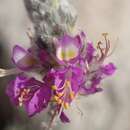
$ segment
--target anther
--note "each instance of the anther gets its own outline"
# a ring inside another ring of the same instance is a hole
[[[58,102],[59,98],[58,96],[54,96],[53,98],[56,102],[57,100]]]
[[[57,94],[58,97],[61,97],[65,94],[62,92],[58,93]]]
[[[66,81],[65,86],[66,87],[70,87],[71,86],[70,81]]]
[[[74,96],[74,92],[70,92],[70,94],[69,95],[71,100],[73,100],[75,95]]]
[[[52,90],[57,90],[57,86],[55,85],[53,85],[51,86]]]
[[[63,105],[65,109],[68,109],[69,107],[69,103],[65,102],[64,101]]]
[[[57,102],[59,103],[57,104],[62,104],[62,100],[60,99],[59,98]]]

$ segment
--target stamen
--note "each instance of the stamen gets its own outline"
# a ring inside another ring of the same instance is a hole
[[[86,71],[89,71],[90,69],[88,62],[87,61],[85,62],[86,66]],[[85,71],[85,73],[86,73],[86,72]]]
[[[101,46],[103,44],[100,40],[97,44],[99,44],[97,46],[97,50],[98,48],[101,54],[100,58],[98,59],[102,59],[104,56],[103,50]]]
[[[106,58],[110,49],[110,42],[108,38],[107,40],[107,37],[108,33],[104,33],[102,34],[105,40],[105,48],[102,47],[103,43],[100,41],[98,42],[97,49],[99,49],[101,56],[100,54],[99,61],[104,60],[105,56]]]
[[[74,94],[73,90],[71,93],[70,91],[70,95],[69,95],[71,100],[73,100],[75,95]]]
[[[59,91],[66,88],[70,86],[70,83],[66,83],[70,81],[65,81],[64,85],[61,87],[56,89]]]
[[[53,99],[56,101],[58,101],[59,97],[58,96],[54,96]]]
[[[29,93],[30,91],[30,89],[23,89],[21,92],[19,99],[18,97],[19,105],[20,106],[22,106],[24,101],[26,101]]]
[[[52,85],[51,88],[53,90],[57,90],[57,86],[56,85]]]
[[[63,105],[65,109],[68,109],[69,107],[69,103],[65,102],[64,101]]]
[[[63,101],[60,99],[58,99],[58,104],[62,104]]]
[[[66,83],[66,87],[70,87],[71,86],[70,81],[67,80]]]
[[[22,107],[23,105],[23,103],[21,102],[19,102],[19,107]]]
[[[65,94],[62,92],[58,93],[57,92],[58,97],[61,97]]]
[[[63,87],[62,85],[62,91],[61,89],[60,87],[61,92],[60,90],[60,92],[58,92],[59,88],[54,85],[52,87],[53,90],[56,90],[56,93],[53,97],[52,101],[57,102],[57,104],[61,104],[61,105],[64,109],[68,109],[69,107],[69,103],[65,101],[70,101],[70,102],[74,99],[75,95],[75,94],[72,89],[71,86],[71,84],[69,80],[66,80],[64,83]]]
[[[63,90],[64,89],[64,85],[58,88],[57,87],[57,91]]]
[[[78,102],[75,103],[77,109],[79,112],[82,118],[83,114],[84,115],[82,110],[80,108],[78,104]]]
[[[111,56],[116,49],[117,47],[117,41],[114,45],[114,46],[111,51],[107,56],[107,57]],[[119,40],[118,38],[116,41]]]

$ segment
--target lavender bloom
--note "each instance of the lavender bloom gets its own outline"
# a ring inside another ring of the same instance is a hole
[[[98,41],[96,48],[94,47],[93,42],[88,41],[87,35],[83,31],[73,37],[72,32],[74,28],[77,16],[75,12],[67,0],[24,0],[29,16],[31,20],[34,25],[34,35],[30,32],[27,33],[29,37],[31,45],[28,49],[23,48],[18,45],[14,46],[11,57],[15,67],[9,70],[7,70],[0,68],[0,77],[11,75],[16,75],[15,79],[9,83],[7,88],[6,93],[9,97],[12,103],[16,106],[23,106],[29,117],[31,117],[37,114],[46,109],[51,117],[50,121],[48,125],[47,130],[51,129],[56,116],[60,118],[61,122],[65,123],[69,123],[71,121],[68,116],[64,113],[78,97],[82,96],[86,96],[91,95],[103,91],[103,87],[99,84],[107,77],[113,75],[116,70],[116,66],[111,62],[107,64],[105,63],[105,59],[109,56],[109,52],[111,45],[106,32],[103,35],[105,42]]]
[[[65,115],[64,110],[69,108],[76,97],[90,95],[94,94],[103,90],[103,89],[100,85],[101,81],[105,79],[107,76],[111,76],[115,72],[116,68],[113,63],[105,64],[104,65],[104,61],[108,54],[110,47],[110,43],[106,35],[104,35],[106,48],[100,46],[104,43],[99,42],[96,49],[91,42],[88,42],[85,33],[81,32],[79,35],[73,36],[66,34],[56,39],[51,41],[55,49],[54,53],[50,52],[43,47],[39,46],[38,40],[36,46],[32,45],[27,51],[21,47],[17,45],[13,48],[12,60],[16,67],[19,71],[19,75],[17,76],[15,80],[11,81],[8,85],[6,93],[9,96],[12,103],[17,106],[24,106],[25,110],[29,116],[33,116],[38,113],[46,109],[53,112],[51,122],[53,121],[55,116],[59,116],[60,120],[64,123],[69,123],[70,119]],[[41,76],[41,81],[35,78],[28,75],[34,71]]]
[[[53,91],[54,99],[57,103],[57,104],[62,105],[60,106],[66,109],[70,106],[69,105],[77,94],[80,88],[81,83],[82,84],[84,76],[83,78],[83,72],[80,68],[76,67],[70,67],[72,66],[62,69],[52,70],[54,71],[50,73],[53,75],[53,82],[51,86],[51,87]]]
[[[67,35],[65,35],[58,39],[57,46],[56,54],[58,59],[63,61],[65,62],[74,63],[77,59],[78,61],[78,58],[80,54],[81,42],[79,38],[77,36],[75,37],[70,36],[66,34]]]
[[[114,64],[112,63],[110,63],[106,65],[101,68],[102,73],[109,76],[110,75],[111,75],[115,72],[116,68]]]
[[[11,81],[9,85],[8,86],[6,94],[7,92],[7,94],[10,98],[13,104],[15,104],[17,106],[24,106],[29,116],[32,116],[44,109],[46,108],[50,100],[51,96],[51,89],[41,82],[36,80],[33,78],[29,78],[25,76],[21,75],[19,76],[17,76],[15,80]],[[46,94],[43,94],[44,93]]]

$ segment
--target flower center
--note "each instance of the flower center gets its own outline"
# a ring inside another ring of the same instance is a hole
[[[22,91],[21,89],[20,95],[18,99],[19,103],[19,106],[22,106],[25,100],[26,101],[27,101],[30,91],[30,89],[25,89],[25,87]]]
[[[74,58],[78,55],[78,49],[76,48],[77,47],[71,44],[69,46],[65,47],[59,47],[57,50],[57,57],[61,60],[67,60],[67,61]]]
[[[75,96],[75,94],[72,90],[70,81],[66,80],[63,86],[59,88],[57,86],[53,85],[52,88],[55,92],[54,97],[53,96],[54,101],[55,101],[63,107],[63,108],[68,109],[70,104],[74,98]]]

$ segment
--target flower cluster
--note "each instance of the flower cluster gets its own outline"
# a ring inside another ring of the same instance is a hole
[[[29,49],[25,49],[18,45],[13,48],[12,60],[16,67],[18,75],[14,80],[10,82],[7,88],[7,94],[10,98],[13,104],[17,106],[23,106],[30,117],[46,109],[53,109],[52,117],[58,115],[63,123],[67,123],[71,121],[64,112],[64,110],[69,108],[74,100],[80,96],[85,96],[93,94],[102,91],[102,87],[100,85],[101,81],[108,76],[110,76],[115,72],[116,68],[113,63],[104,64],[104,60],[108,55],[110,47],[110,42],[107,38],[107,34],[104,34],[105,42],[98,42],[97,47],[98,48],[94,48],[93,43],[87,40],[86,34],[83,32],[75,36],[70,36],[72,35],[65,34],[59,38],[51,39],[52,47],[52,51],[40,38],[30,41],[35,43]]]

